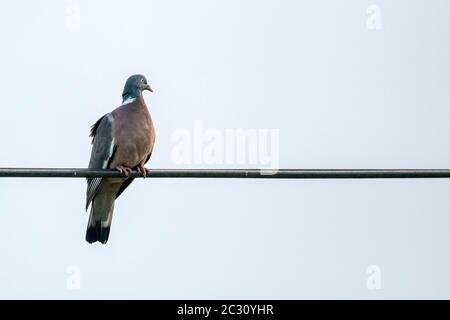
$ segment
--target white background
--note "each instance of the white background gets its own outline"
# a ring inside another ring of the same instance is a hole
[[[8,1],[0,7],[0,86],[2,103],[0,107],[0,167],[87,167],[90,153],[89,125],[121,103],[121,93],[126,77],[137,72],[145,74],[156,93],[144,93],[157,130],[157,143],[149,166],[156,168],[181,168],[171,159],[172,133],[178,129],[191,129],[197,119],[208,129],[245,128],[280,129],[280,166],[286,168],[450,168],[450,42],[450,5],[448,1],[378,1],[382,19],[380,30],[369,30],[366,25],[369,1],[236,1],[194,1]],[[200,179],[194,180],[151,179],[135,181],[117,202],[108,245],[89,245],[84,239],[88,215],[84,211],[86,185],[84,179],[4,179],[0,179],[0,298],[271,298],[450,298],[450,180],[302,180],[292,181]],[[381,269],[381,290],[368,290],[366,268],[376,264]],[[65,11],[73,4],[81,10],[79,28],[68,23],[72,17]],[[72,265],[79,271],[79,288],[70,286]]]

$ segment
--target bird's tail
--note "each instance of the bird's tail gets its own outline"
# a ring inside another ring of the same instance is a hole
[[[106,193],[98,194],[92,202],[90,214],[86,234],[86,242],[93,243],[98,241],[104,244],[108,241],[112,219],[113,212],[114,208],[115,196],[114,194]]]

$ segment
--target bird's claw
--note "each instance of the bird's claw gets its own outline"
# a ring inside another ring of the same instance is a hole
[[[130,173],[131,175],[132,170],[131,168],[119,165],[115,168],[121,173],[128,177],[129,175]]]
[[[150,169],[144,167],[144,165],[140,165],[137,167],[137,171],[140,173],[142,173],[144,178],[150,173]]]

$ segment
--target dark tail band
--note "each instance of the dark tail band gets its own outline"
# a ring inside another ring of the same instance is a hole
[[[94,226],[88,226],[86,233],[86,241],[89,243],[101,242],[103,244],[107,243],[110,231],[110,227],[103,227],[102,229],[101,222],[97,222]]]

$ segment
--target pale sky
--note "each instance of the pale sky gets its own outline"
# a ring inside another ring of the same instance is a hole
[[[220,133],[239,129],[260,130],[279,133],[277,157],[281,168],[450,168],[450,5],[449,1],[279,0],[111,1],[48,1],[5,1],[0,12],[2,48],[0,61],[2,97],[0,139],[2,147],[0,167],[87,167],[90,154],[89,127],[101,116],[120,105],[122,89],[128,75],[144,73],[155,92],[144,94],[157,131],[157,140],[149,168],[173,168],[258,167],[254,164],[175,163],[173,134],[182,130],[194,133],[195,124],[200,122],[204,129]],[[84,240],[88,215],[84,210],[86,182],[82,179],[0,179],[0,253],[0,298],[58,298],[243,299],[354,298],[364,299],[397,298],[450,298],[450,180],[299,180],[149,179],[135,181],[116,202],[109,243],[90,245]],[[375,5],[379,15],[367,14],[368,6]]]

